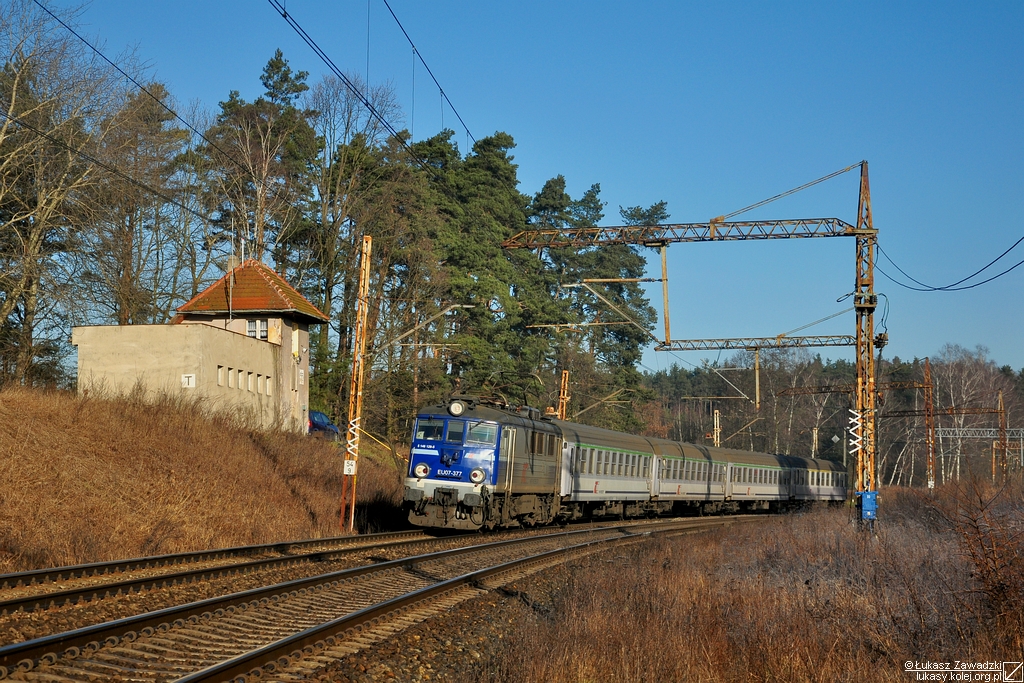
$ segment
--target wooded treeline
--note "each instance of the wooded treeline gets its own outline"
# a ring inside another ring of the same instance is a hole
[[[725,446],[809,455],[816,426],[821,456],[842,460],[848,401],[844,394],[775,398],[783,387],[854,382],[853,365],[800,353],[763,352],[760,412],[750,400],[700,397],[754,396],[751,354],[740,354],[721,367],[639,374],[637,367],[657,315],[637,283],[608,283],[604,294],[629,316],[629,322],[581,288],[565,288],[586,278],[640,278],[646,274],[645,248],[502,250],[501,241],[527,227],[594,227],[606,216],[599,183],[573,198],[559,174],[531,193],[520,192],[512,136],[498,131],[461,151],[450,129],[414,142],[405,130],[394,136],[364,107],[364,97],[389,122],[400,122],[403,114],[392,89],[349,76],[358,93],[332,75],[312,81],[277,52],[258,76],[263,93],[250,102],[232,90],[212,113],[179,103],[127,55],[118,63],[146,88],[142,92],[30,0],[13,0],[0,5],[0,248],[0,383],[72,387],[74,352],[69,343],[73,324],[166,324],[179,306],[223,274],[232,256],[261,258],[283,274],[331,319],[312,330],[311,405],[345,423],[361,237],[373,236],[365,429],[393,440],[406,440],[413,409],[453,393],[484,393],[539,407],[556,405],[561,370],[571,371],[570,417],[590,424],[710,444],[714,409],[720,409]],[[933,359],[937,406],[994,406],[996,390],[1004,389],[1012,426],[1021,398],[1022,374],[995,365],[983,352],[947,347]],[[884,482],[922,483],[922,418],[880,419],[880,465]],[[990,443],[944,443],[943,477],[990,447]],[[670,218],[664,201],[650,206],[619,207],[618,222],[656,224]],[[921,379],[921,360],[881,362],[879,379]],[[919,390],[887,393],[884,409],[923,409]],[[991,416],[962,416],[944,426],[992,425]],[[74,27],[75,11],[63,11],[60,19]]]
[[[713,444],[714,410],[720,410],[721,442],[726,447],[802,456],[811,454],[841,462],[856,463],[846,434],[854,398],[847,388],[856,384],[855,364],[844,360],[827,360],[802,350],[762,350],[760,360],[760,411],[754,409],[755,387],[753,352],[740,352],[723,364],[686,370],[674,364],[670,369],[645,375],[644,384],[657,398],[643,410],[646,431],[652,435],[698,443]],[[998,393],[1002,390],[1009,428],[1019,427],[1024,400],[1024,373],[994,363],[983,346],[972,350],[946,344],[930,359],[936,427],[999,428],[996,413],[937,415],[945,409],[997,409]],[[923,389],[898,389],[879,392],[878,444],[877,463],[881,484],[925,485],[926,481],[925,417],[891,415],[898,411],[925,411]],[[936,477],[939,484],[957,478],[970,468],[986,477],[991,471],[992,440],[944,437],[936,442]],[[924,381],[924,358],[904,362],[897,357],[877,363],[878,383]],[[847,390],[809,395],[777,395],[788,388],[846,385]],[[1021,463],[1021,442],[1015,439],[1010,442],[1009,456],[1017,468]],[[813,443],[815,427],[818,431],[817,451]]]

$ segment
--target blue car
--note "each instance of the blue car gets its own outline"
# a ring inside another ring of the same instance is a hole
[[[329,417],[324,413],[317,411],[309,411],[308,432],[309,436],[326,439],[332,441],[336,441],[340,440],[340,431],[338,427],[332,423]]]

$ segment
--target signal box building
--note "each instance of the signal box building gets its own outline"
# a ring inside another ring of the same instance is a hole
[[[249,259],[178,309],[178,315],[168,325],[87,326],[73,328],[72,342],[78,349],[78,392],[119,393],[141,390],[149,397],[177,392],[200,398],[217,410],[228,412],[257,427],[306,431],[308,416],[309,357],[309,325],[326,323],[328,318],[281,277],[260,261]]]

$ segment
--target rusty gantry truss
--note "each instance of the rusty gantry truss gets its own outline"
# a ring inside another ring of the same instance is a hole
[[[857,381],[853,441],[857,454],[857,491],[875,491],[876,418],[875,364],[873,348],[881,348],[886,342],[885,335],[874,336],[874,314],[878,299],[873,288],[877,230],[873,227],[867,162],[863,161],[818,180],[817,182],[860,167],[860,186],[856,226],[837,218],[791,219],[759,221],[728,221],[725,216],[702,223],[526,230],[515,235],[502,244],[506,248],[537,249],[567,247],[585,248],[618,245],[639,245],[661,249],[665,337],[655,345],[657,351],[778,348],[821,346],[856,346]],[[855,289],[853,294],[857,328],[855,335],[800,337],[781,336],[760,338],[671,340],[668,311],[668,281],[666,248],[671,243],[806,238],[854,236],[856,251]]]

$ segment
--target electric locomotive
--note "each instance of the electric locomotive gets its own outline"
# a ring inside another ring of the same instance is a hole
[[[848,478],[844,468],[830,461],[709,447],[638,436],[554,419],[532,408],[513,408],[497,398],[457,397],[447,403],[421,409],[415,420],[404,499],[411,523],[419,526],[465,530],[543,524],[555,521],[608,516],[633,517],[657,515],[781,509],[817,501],[839,502],[846,499]]]

